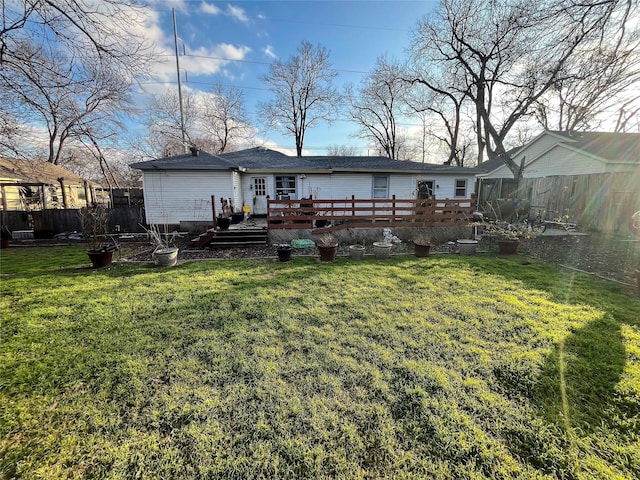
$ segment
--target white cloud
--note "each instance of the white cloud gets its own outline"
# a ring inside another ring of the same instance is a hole
[[[230,4],[227,5],[227,10],[228,14],[234,17],[238,20],[242,22],[248,22],[248,18],[245,13],[245,12],[242,8],[234,6]]]
[[[222,12],[221,11],[218,7],[213,4],[209,3],[203,1],[200,7],[200,11],[203,13],[213,15],[218,15]]]
[[[273,59],[277,59],[278,57],[275,53],[273,49],[273,46],[269,45],[268,45],[263,49],[263,53],[269,57]]]

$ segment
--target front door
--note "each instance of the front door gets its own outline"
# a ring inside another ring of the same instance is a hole
[[[253,194],[253,206],[252,210],[254,215],[267,215],[267,208],[266,177],[252,177],[251,182]]]
[[[417,195],[417,199],[426,199],[434,197],[434,180],[418,180]]]

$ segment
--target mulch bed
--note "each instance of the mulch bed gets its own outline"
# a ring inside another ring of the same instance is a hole
[[[635,270],[640,267],[640,242],[628,237],[607,237],[596,234],[589,235],[567,235],[541,236],[523,241],[519,251],[524,255],[563,267],[580,270],[609,279],[635,286]],[[195,249],[186,241],[180,246],[179,261],[205,259],[266,258],[277,258],[276,245],[254,247],[217,249]],[[121,256],[130,261],[151,261],[152,248],[148,245],[139,245],[134,248],[125,244]],[[478,251],[497,255],[497,240],[484,237],[480,242]],[[431,254],[452,254],[456,252],[455,246],[451,242],[432,246]],[[413,254],[413,245],[408,242],[394,246],[393,254]],[[293,250],[293,256],[317,256],[316,247]],[[337,256],[348,256],[348,245],[340,245]],[[372,246],[367,244],[365,254],[372,254]]]

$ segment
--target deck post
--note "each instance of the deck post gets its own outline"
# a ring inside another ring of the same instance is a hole
[[[211,197],[212,212],[213,220],[213,229],[215,230],[217,227],[217,219],[215,201],[215,197],[213,194]]]

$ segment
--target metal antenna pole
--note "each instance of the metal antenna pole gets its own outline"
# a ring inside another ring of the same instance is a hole
[[[180,123],[183,152],[186,153],[187,147],[185,137],[185,129],[184,116],[182,96],[181,79],[179,61],[178,42],[177,29],[175,8],[172,8],[173,17],[174,37],[175,46],[176,64],[177,71],[178,91],[179,98],[180,116]]]

